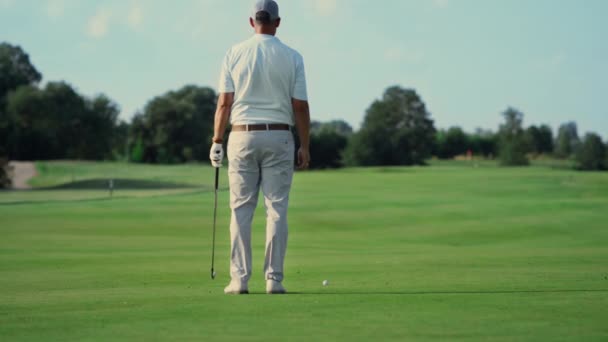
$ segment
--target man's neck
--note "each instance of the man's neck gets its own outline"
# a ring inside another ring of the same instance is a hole
[[[276,28],[257,27],[256,26],[255,33],[257,34],[261,34],[275,36],[276,34]]]

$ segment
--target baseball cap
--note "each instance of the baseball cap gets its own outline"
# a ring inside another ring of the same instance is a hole
[[[260,0],[255,2],[253,9],[252,18],[256,19],[256,14],[259,12],[267,12],[270,16],[270,20],[275,20],[279,19],[279,9],[278,5],[275,1],[271,0]]]

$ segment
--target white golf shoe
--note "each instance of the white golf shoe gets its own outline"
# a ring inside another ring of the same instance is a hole
[[[243,283],[231,281],[229,285],[224,289],[224,293],[227,294],[235,295],[244,294],[248,294],[249,292],[246,284],[241,284]]]
[[[286,289],[285,289],[281,283],[282,282],[275,281],[277,280],[268,279],[266,283],[266,292],[269,294],[283,294],[287,293]]]

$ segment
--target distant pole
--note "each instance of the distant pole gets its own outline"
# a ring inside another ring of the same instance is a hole
[[[112,197],[113,195],[114,183],[113,179],[110,179],[108,183],[109,191],[109,196]]]

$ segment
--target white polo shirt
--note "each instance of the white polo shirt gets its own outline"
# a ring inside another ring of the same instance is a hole
[[[225,57],[222,65],[219,83],[219,93],[226,93],[234,92],[234,102],[231,113],[231,125],[270,123],[279,123],[294,126],[292,99],[307,100],[307,94],[304,64],[302,56],[295,50],[282,43],[279,39],[271,35],[255,34],[253,37],[229,49]]]

